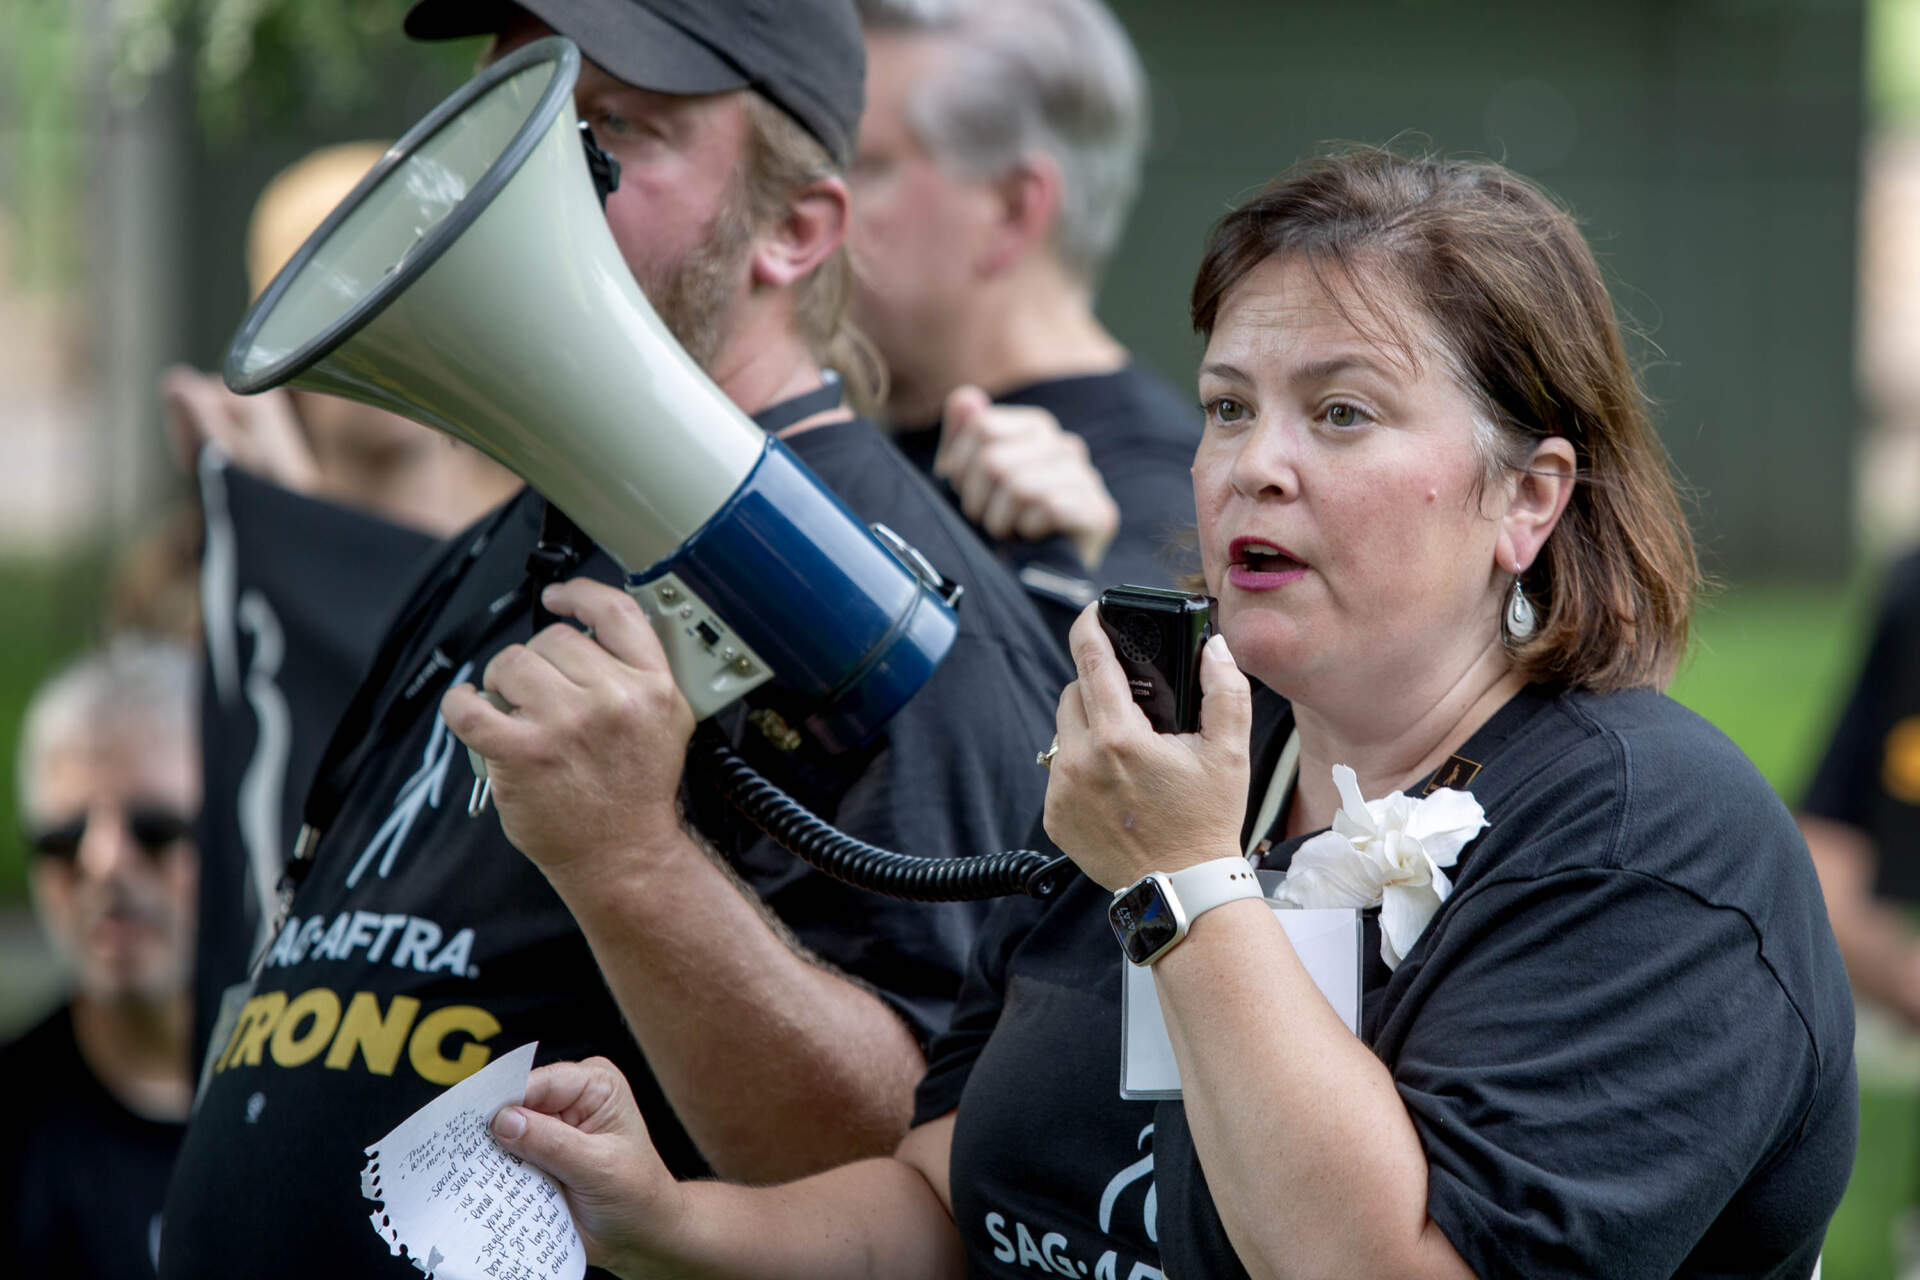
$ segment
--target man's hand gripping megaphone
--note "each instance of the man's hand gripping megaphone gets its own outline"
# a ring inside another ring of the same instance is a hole
[[[651,625],[634,600],[620,589],[581,577],[546,587],[541,600],[556,617],[581,624],[585,631],[563,620],[544,629],[526,643],[505,647],[487,663],[480,688],[464,682],[445,693],[440,709],[447,725],[476,758],[477,802],[488,792],[496,796],[503,830],[511,842],[552,878],[591,867],[611,850],[630,850],[651,831],[680,833],[677,799],[687,744],[696,723]]]

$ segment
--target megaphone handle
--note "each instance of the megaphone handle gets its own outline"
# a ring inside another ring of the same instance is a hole
[[[594,545],[563,510],[549,500],[543,503],[541,528],[536,545],[529,554],[526,564],[533,611],[532,631],[536,634],[557,621],[556,616],[547,609],[543,599],[545,588],[571,575],[594,552]]]

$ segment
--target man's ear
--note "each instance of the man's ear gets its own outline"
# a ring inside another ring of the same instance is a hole
[[[1511,480],[1509,499],[1496,544],[1495,555],[1497,566],[1508,574],[1524,573],[1533,563],[1569,502],[1578,475],[1575,449],[1566,439],[1556,436],[1539,441],[1526,465]]]
[[[1029,153],[992,182],[997,214],[978,263],[982,276],[993,277],[1009,271],[1050,241],[1063,200],[1064,182],[1056,161],[1043,153]]]
[[[750,262],[750,282],[755,287],[782,288],[792,286],[815,270],[842,244],[846,233],[850,200],[846,182],[836,174],[813,179],[798,190],[789,202],[784,217],[758,231]]]

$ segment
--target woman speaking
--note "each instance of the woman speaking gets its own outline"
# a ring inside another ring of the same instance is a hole
[[[1750,764],[1715,730],[1659,693],[1681,654],[1698,569],[1592,254],[1566,214],[1504,168],[1359,151],[1294,169],[1214,228],[1193,292],[1205,427],[1193,468],[1202,568],[1224,632],[1203,651],[1201,732],[1152,733],[1091,610],[1072,632],[1078,678],[1061,697],[1044,826],[1085,875],[1051,904],[1004,903],[977,951],[951,1032],[933,1046],[912,1129],[896,1154],[774,1189],[674,1183],[658,1164],[619,1076],[602,1062],[544,1067],[494,1125],[504,1144],[563,1181],[594,1262],[631,1274],[819,1277],[1022,1276],[1808,1276],[1849,1174],[1857,1128],[1850,996],[1811,867],[1788,814]],[[1357,1039],[1311,981],[1248,866],[1288,873],[1277,895],[1301,905],[1363,906],[1370,940]],[[1120,1097],[1122,970],[1149,964],[1184,1096],[1136,1102]]]

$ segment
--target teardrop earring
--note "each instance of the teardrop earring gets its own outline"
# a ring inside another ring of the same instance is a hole
[[[1513,579],[1506,608],[1503,612],[1501,627],[1503,641],[1510,646],[1518,646],[1531,638],[1538,628],[1538,620],[1534,607],[1523,590],[1520,577],[1516,575]]]

